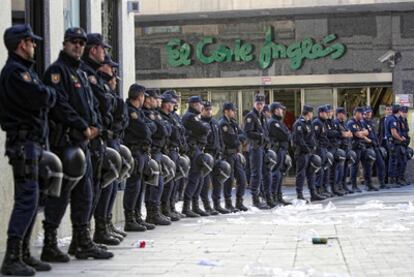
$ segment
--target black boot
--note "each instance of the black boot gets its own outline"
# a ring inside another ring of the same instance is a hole
[[[352,194],[355,192],[353,190],[349,188],[347,184],[343,183],[342,186],[344,191],[348,194]]]
[[[197,214],[203,217],[205,216],[209,216],[209,214],[204,211],[199,207],[199,203],[198,199],[193,199],[192,202],[192,211]]]
[[[379,189],[370,182],[366,183],[367,192],[368,191],[378,191]]]
[[[357,193],[361,193],[362,191],[358,186],[357,184],[352,184],[352,190],[355,194],[355,191]]]
[[[344,191],[343,193],[339,188],[340,187],[334,184],[331,185],[331,190],[334,195],[338,196],[342,196],[344,195]]]
[[[200,215],[197,215],[199,214],[193,212],[190,207],[190,201],[186,200],[184,200],[182,211],[182,212],[186,217],[193,218],[200,217]]]
[[[45,228],[44,241],[43,247],[41,255],[41,259],[42,261],[58,263],[66,263],[70,261],[70,259],[68,255],[64,253],[58,248],[57,239],[57,230],[54,228]]]
[[[34,276],[36,272],[34,268],[26,264],[22,260],[22,241],[19,239],[7,239],[7,247],[6,251],[1,268],[1,272],[3,275],[24,276]]]
[[[139,224],[143,226],[148,230],[153,230],[157,227],[154,224],[148,223],[144,220],[143,219],[141,213],[138,213],[136,210],[134,215],[135,217],[135,221]]]
[[[113,253],[110,252],[99,247],[92,241],[90,236],[90,232],[88,228],[83,228],[75,231],[77,233],[76,238],[76,246],[77,244],[75,256],[78,259],[86,259],[90,258],[99,259],[109,259],[113,257]]]
[[[266,203],[261,202],[259,196],[260,195],[252,195],[252,198],[253,206],[259,209],[265,210],[269,209],[269,208]]]
[[[41,272],[45,271],[49,271],[51,270],[51,266],[50,265],[39,260],[35,258],[31,255],[30,248],[30,242],[24,240],[22,246],[22,259],[24,263],[33,268],[37,271]]]
[[[214,200],[213,201],[214,209],[220,213],[221,214],[229,214],[230,212],[230,211],[226,209],[221,206],[220,200],[216,200],[218,199]]]
[[[72,233],[72,237],[71,242],[68,249],[68,254],[72,256],[75,256],[77,247],[77,235],[78,233],[73,230]],[[107,250],[108,249],[106,245],[102,244],[96,244],[96,243],[92,241],[93,244],[97,247],[98,247],[103,250]],[[90,228],[87,228],[89,232],[90,232]]]
[[[95,220],[95,229],[93,239],[94,242],[99,244],[112,245],[118,245],[120,244],[120,240],[110,235],[107,228],[106,222],[104,217],[96,217]]]
[[[112,215],[109,215],[107,218],[107,223],[109,227],[112,232],[113,233],[117,234],[125,238],[127,235],[127,233],[119,229],[113,224],[112,219]]]
[[[392,187],[387,184],[383,182],[382,181],[379,188],[382,189],[389,189]]]
[[[278,193],[275,195],[275,199],[277,200],[276,202],[284,206],[290,205],[293,204],[289,202],[284,200],[283,195],[282,193]]]
[[[312,190],[310,191],[311,199],[310,198],[311,202],[325,200],[326,198],[318,193],[314,190]]]
[[[401,177],[397,177],[396,180],[396,184],[400,187],[405,186],[405,183],[403,182]]]
[[[300,200],[306,200],[304,201],[309,202],[304,196],[302,191],[297,191],[297,199]]]
[[[162,202],[161,205],[161,213],[165,216],[170,218],[172,222],[173,221],[179,221],[180,219],[181,218],[177,215],[172,213],[170,209],[170,205],[169,202]]]
[[[179,217],[179,218],[183,218],[187,217],[183,214],[177,211],[175,205],[175,199],[174,201],[170,201],[170,209],[171,213],[172,213]]]
[[[267,194],[265,198],[266,199],[266,203],[271,209],[277,206],[270,194]]]
[[[147,216],[145,221],[148,223],[150,223],[156,225],[160,225],[164,226],[171,225],[171,221],[160,215],[160,209],[157,205],[153,204],[147,204]]]
[[[237,197],[236,202],[236,208],[240,210],[241,211],[248,211],[248,209],[245,205],[244,207],[243,201],[243,198],[241,197]]]
[[[133,211],[126,210],[124,211],[125,219],[124,231],[129,232],[144,232],[148,229],[146,227],[136,221],[135,212]]]
[[[215,209],[211,207],[210,201],[208,199],[204,199],[202,200],[204,208],[204,210],[210,215],[214,215],[212,216],[219,215],[219,212],[215,210]]]
[[[225,208],[231,212],[234,213],[239,212],[239,209],[235,208],[232,203],[232,199],[230,198],[226,198],[225,201]]]

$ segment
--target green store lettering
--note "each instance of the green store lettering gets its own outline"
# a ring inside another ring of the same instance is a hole
[[[313,38],[306,38],[299,42],[295,42],[287,46],[274,42],[273,36],[274,32],[272,27],[268,27],[265,33],[265,38],[263,46],[259,50],[259,57],[258,64],[261,69],[269,68],[273,64],[274,60],[288,58],[290,61],[290,65],[293,70],[297,70],[301,68],[306,59],[313,60],[330,56],[331,59],[336,60],[344,56],[346,52],[346,46],[339,42],[332,44],[338,37],[334,34],[330,34],[326,36],[317,44]],[[226,62],[249,62],[255,60],[254,49],[254,45],[243,41],[239,39],[235,40],[233,49],[223,44],[217,44],[214,37],[208,36],[201,39],[197,44],[195,48],[195,58],[203,64],[219,63]],[[187,66],[193,64],[193,53],[191,45],[179,39],[171,39],[166,46],[168,64],[173,67]]]

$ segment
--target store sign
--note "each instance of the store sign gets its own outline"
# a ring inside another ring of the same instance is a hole
[[[395,102],[401,106],[404,106],[412,108],[413,106],[413,95],[411,94],[396,94],[395,97]]]
[[[265,69],[271,66],[276,59],[289,59],[291,68],[296,71],[301,68],[306,59],[313,60],[327,57],[336,60],[344,56],[346,52],[346,46],[339,42],[335,42],[338,37],[334,34],[330,34],[324,37],[320,42],[315,42],[314,38],[306,38],[301,41],[292,43],[287,46],[274,41],[274,32],[272,27],[268,27],[265,34],[264,43],[259,50],[258,61],[258,65],[261,69]],[[255,52],[255,46],[251,43],[245,42],[239,39],[235,39],[233,47],[217,43],[216,38],[209,36],[205,36],[195,45],[195,57],[193,57],[194,46],[180,39],[171,39],[166,46],[168,64],[173,67],[188,66],[194,63],[194,59],[204,64],[228,62],[249,62],[257,59]]]

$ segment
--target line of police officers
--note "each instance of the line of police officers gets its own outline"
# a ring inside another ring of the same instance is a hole
[[[220,121],[213,119],[211,103],[196,95],[189,98],[187,112],[181,117],[177,114],[179,95],[173,90],[167,90],[161,95],[159,90],[146,88],[137,84],[130,85],[126,102],[116,92],[118,66],[105,51],[110,47],[98,33],[87,34],[80,28],[69,28],[65,33],[63,47],[57,60],[48,67],[42,79],[32,70],[35,44],[43,39],[33,34],[29,25],[17,25],[5,30],[4,41],[10,55],[0,75],[0,126],[6,133],[6,153],[13,170],[15,189],[14,205],[9,224],[7,248],[1,269],[3,275],[32,276],[37,271],[48,271],[52,268],[46,262],[70,262],[68,254],[80,259],[108,259],[113,257],[106,245],[118,245],[129,232],[140,232],[153,229],[158,225],[168,225],[185,217],[207,216],[247,210],[242,197],[249,182],[254,206],[262,210],[291,204],[283,199],[282,190],[283,179],[293,162],[288,152],[292,145],[296,162],[296,186],[298,199],[304,199],[303,185],[306,178],[313,202],[333,196],[360,191],[356,181],[360,160],[363,166],[365,184],[369,190],[379,190],[371,181],[371,169],[375,162],[381,188],[408,184],[403,178],[407,159],[412,156],[408,137],[407,108],[394,106],[391,114],[383,120],[379,140],[371,122],[372,111],[369,107],[355,109],[353,118],[347,121],[345,109],[337,108],[335,120],[330,105],[319,106],[317,117],[313,120],[313,108],[305,104],[301,117],[294,124],[292,134],[282,119],[286,108],[277,101],[266,108],[264,96],[256,95],[253,109],[244,117],[244,131],[236,120],[237,107],[232,103],[224,102]],[[45,195],[44,243],[40,261],[30,254],[30,237],[36,217],[40,192]],[[67,255],[58,248],[57,232],[69,202],[71,207],[72,239]],[[112,210],[120,183],[126,183],[123,201],[125,217],[124,231],[115,228],[112,222]],[[176,201],[182,192],[184,201],[182,212],[176,210]],[[93,237],[91,237],[91,218],[96,222]],[[232,188],[236,184],[236,202],[232,198]],[[142,215],[142,204],[146,204],[146,219]],[[346,183],[349,170],[352,189]],[[221,205],[222,190],[226,205]],[[204,210],[198,205],[201,197]],[[387,185],[385,171],[390,178]]]

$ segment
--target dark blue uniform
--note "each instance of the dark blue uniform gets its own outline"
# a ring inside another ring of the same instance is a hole
[[[48,198],[45,205],[45,216],[44,227],[46,231],[49,228],[58,228],[66,210],[69,200],[71,201],[71,218],[74,230],[82,230],[87,228],[92,205],[92,169],[89,145],[83,136],[84,130],[89,126],[100,128],[100,117],[98,109],[98,104],[89,85],[86,75],[79,67],[81,62],[72,58],[62,51],[59,55],[59,58],[46,71],[44,77],[44,82],[54,87],[58,92],[58,100],[55,108],[51,110],[51,130],[50,139],[51,149],[59,155],[61,155],[66,147],[73,145],[80,146],[84,152],[86,157],[86,173],[72,191],[66,190],[64,185],[60,198]],[[69,136],[65,135],[69,132]]]
[[[123,206],[126,213],[136,213],[137,216],[141,217],[141,206],[144,189],[143,182],[142,184],[144,166],[148,162],[149,158],[152,141],[152,136],[156,129],[155,123],[148,119],[140,108],[134,107],[128,99],[125,104],[127,104],[129,120],[127,128],[125,129],[124,142],[126,146],[130,149],[135,161],[135,169],[127,180],[124,193]]]
[[[400,160],[400,167],[399,165],[400,171],[399,175],[400,177],[402,182],[406,184],[405,177],[404,178],[408,159],[407,156],[407,148],[410,144],[409,127],[407,119],[402,116],[400,116],[400,124],[401,132],[402,136],[406,138],[402,145],[403,145],[403,154]]]
[[[8,157],[13,170],[15,195],[14,200],[14,206],[11,215],[7,232],[8,238],[13,239],[23,240],[23,248],[28,248],[33,225],[36,217],[39,193],[38,174],[38,163],[41,157],[43,147],[47,141],[48,119],[48,111],[56,102],[56,93],[54,89],[43,84],[32,68],[34,62],[23,59],[15,53],[10,53],[6,63],[0,74],[0,126],[6,133],[6,149],[5,153]]]
[[[328,136],[326,125],[326,120],[319,117],[312,120],[312,126],[314,131],[316,144],[316,149],[315,154],[321,157],[322,165],[325,165],[327,161],[327,156],[328,148],[330,144]],[[325,177],[329,176],[329,168],[322,167],[316,174],[315,179],[315,184],[318,189],[322,188],[326,189],[327,183],[326,184],[327,178]]]
[[[349,131],[349,129],[346,122],[338,119],[334,119],[334,126],[337,131],[341,134],[339,135],[337,140],[338,142],[338,147],[343,150],[347,153],[351,150],[351,145],[352,139],[350,138],[344,137],[342,133],[348,131]],[[338,165],[336,169],[335,181],[334,183],[339,185],[347,191],[349,191],[346,186],[346,179],[348,175],[348,173],[349,163],[348,158],[342,166]]]
[[[237,184],[236,198],[240,201],[238,202],[242,201],[247,183],[244,167],[242,163],[238,154],[240,151],[241,145],[246,139],[244,134],[238,125],[235,119],[230,119],[224,116],[220,119],[219,124],[220,132],[222,137],[223,145],[223,156],[230,165],[232,170],[230,177],[224,184],[224,197],[227,199],[231,199],[232,185],[233,187],[234,180],[236,180]],[[220,194],[213,194],[213,200],[218,201],[220,200]]]
[[[371,141],[371,143],[366,143],[366,148],[371,148],[375,151],[376,155],[375,166],[376,164],[377,173],[379,182],[382,187],[385,183],[385,168],[384,157],[383,157],[379,148],[380,146],[373,122],[370,120],[364,119],[362,122],[365,129],[369,131],[368,137]],[[368,182],[371,184],[371,177]]]
[[[359,163],[362,162],[364,174],[364,179],[367,184],[370,180],[371,176],[371,168],[369,164],[363,154],[366,148],[365,140],[356,136],[356,132],[359,132],[365,130],[363,123],[359,120],[353,118],[348,121],[347,125],[350,131],[353,133],[352,150],[354,150],[357,156],[355,163],[351,166],[351,181],[353,190],[359,191],[357,184],[357,178]]]
[[[269,144],[267,125],[266,120],[263,114],[258,112],[255,108],[246,115],[244,129],[246,136],[250,143],[249,149],[250,167],[250,183],[252,195],[257,196],[262,190],[261,186],[263,185],[263,190],[266,197],[270,197],[270,192],[271,174],[268,169],[264,164],[264,156]]]
[[[307,179],[308,188],[311,192],[314,191],[314,175],[309,169],[309,161],[310,157],[316,146],[316,144],[312,124],[310,120],[307,121],[302,115],[293,125],[292,140],[293,144],[295,147],[296,173],[296,190],[298,195],[302,195],[305,178]]]
[[[401,170],[401,163],[403,148],[403,143],[392,136],[391,130],[394,128],[401,137],[403,133],[401,129],[401,122],[399,116],[393,114],[387,118],[387,123],[386,134],[388,142],[387,146],[389,154],[388,174],[390,178],[396,179],[400,176]]]
[[[334,155],[336,151],[340,144],[342,134],[337,124],[333,118],[327,118],[325,126],[326,126],[328,141],[329,139],[328,151]],[[325,182],[331,186],[331,191],[335,194],[339,195],[343,195],[342,190],[341,192],[342,187],[336,181],[338,172],[342,166],[343,168],[344,163],[338,162],[335,158],[332,165],[332,166],[329,170],[329,178]]]
[[[202,121],[199,113],[193,108],[189,107],[186,113],[183,115],[182,120],[183,125],[186,129],[187,141],[189,149],[189,156],[191,160],[191,166],[188,178],[188,182],[184,194],[184,200],[188,202],[192,200],[194,195],[197,190],[198,186],[202,185],[203,180],[202,176],[196,165],[196,158],[202,151],[203,153],[204,148],[207,143],[207,136],[210,130],[209,125]]]
[[[282,188],[283,176],[282,168],[285,163],[285,159],[288,152],[289,143],[291,138],[291,135],[289,130],[283,121],[282,116],[272,115],[272,118],[268,122],[269,137],[273,149],[277,155],[278,161],[277,165],[274,170],[272,178],[272,188],[271,190],[273,195],[276,200],[280,200],[282,192]]]

